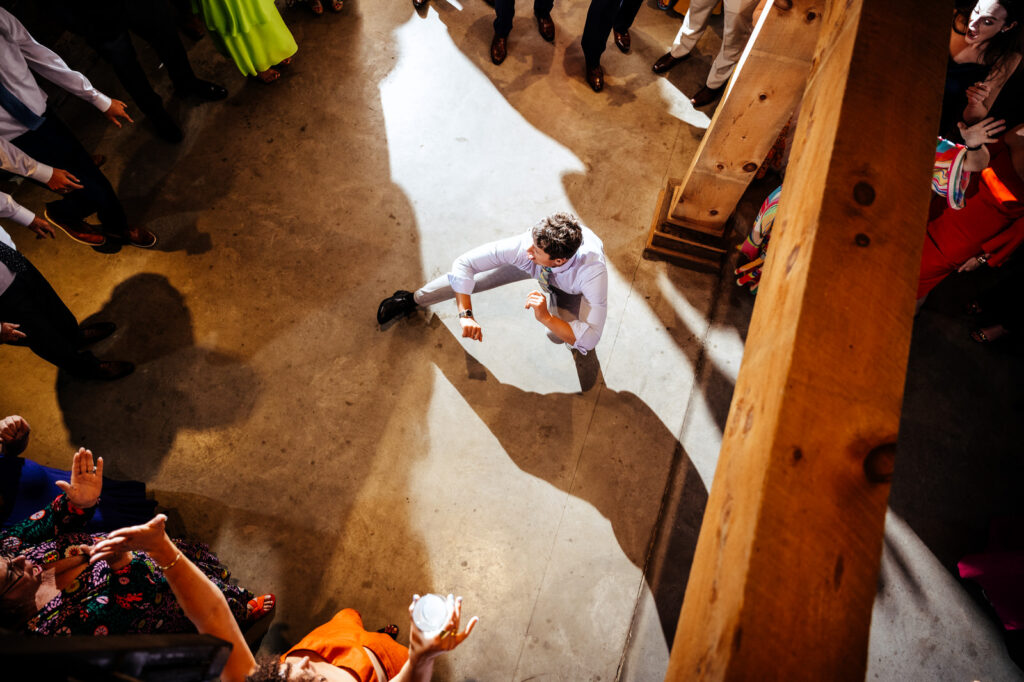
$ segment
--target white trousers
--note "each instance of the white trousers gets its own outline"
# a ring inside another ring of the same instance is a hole
[[[720,87],[728,80],[745,47],[753,29],[753,13],[759,0],[723,0],[724,10],[724,33],[721,48],[715,58],[706,81],[707,87],[712,89]],[[689,54],[706,29],[712,10],[719,0],[691,0],[690,5],[680,29],[676,36],[670,51],[673,57],[682,57]]]

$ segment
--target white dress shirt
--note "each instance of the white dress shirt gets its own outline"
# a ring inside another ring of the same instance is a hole
[[[4,293],[13,281],[15,276],[6,265],[0,262],[0,296]],[[0,241],[16,251],[16,247],[10,235],[0,226]]]
[[[111,99],[95,89],[84,75],[71,69],[57,54],[35,41],[21,23],[5,9],[0,8],[0,80],[7,89],[33,112],[41,116],[46,110],[47,95],[39,88],[32,70],[67,91],[94,105],[103,113],[110,107]],[[9,142],[29,130],[0,106],[0,168],[45,183],[51,179],[52,168],[33,159]]]
[[[550,286],[568,294],[581,295],[588,306],[581,306],[580,319],[568,321],[577,340],[572,347],[584,353],[594,348],[601,336],[607,315],[607,299],[608,277],[602,241],[588,228],[582,227],[583,239],[579,250],[565,263],[553,269],[547,280]],[[455,259],[448,279],[453,291],[462,294],[472,294],[475,274],[510,264],[538,279],[543,269],[529,258],[527,250],[533,243],[532,229],[522,235],[492,242],[475,248]]]

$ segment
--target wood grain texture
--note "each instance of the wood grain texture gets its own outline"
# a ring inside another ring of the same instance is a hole
[[[796,132],[795,143],[712,487],[665,680],[863,680],[889,486],[881,477],[865,473],[897,437],[944,73],[951,7],[924,0],[850,0],[828,4]]]
[[[668,221],[692,229],[720,236],[724,234],[727,222],[744,192],[783,128],[795,110],[804,91],[820,27],[824,0],[796,0],[791,3],[776,3],[762,13],[753,34],[682,182],[674,193]]]

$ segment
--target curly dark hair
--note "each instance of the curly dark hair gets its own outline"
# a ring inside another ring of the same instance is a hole
[[[1013,24],[1012,28],[996,35],[986,42],[982,58],[984,64],[992,69],[1002,68],[1013,55],[1024,53],[1024,44],[1022,44],[1022,20],[1024,20],[1024,0],[998,0],[1000,5],[1007,12],[1006,25]],[[957,0],[954,12],[953,30],[961,35],[966,34],[972,12],[977,3],[967,0]]]
[[[246,677],[246,682],[316,682],[319,677],[310,673],[303,673],[292,669],[291,663],[282,663],[278,657],[260,653],[256,658],[257,668]]]
[[[582,230],[577,218],[570,213],[560,212],[551,215],[538,222],[532,229],[533,242],[552,259],[569,259],[576,253],[582,242]]]

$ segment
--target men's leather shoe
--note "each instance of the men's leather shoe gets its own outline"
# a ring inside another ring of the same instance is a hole
[[[408,315],[416,309],[417,305],[411,292],[403,290],[398,290],[390,297],[383,300],[379,305],[377,313],[377,320],[380,325],[384,325],[394,319]]]
[[[507,55],[507,38],[496,35],[493,38],[490,49],[490,54],[492,62],[496,65],[500,65],[505,59]]]
[[[629,53],[631,46],[631,37],[628,30],[621,33],[613,29],[614,40],[615,44],[622,53]]]
[[[420,9],[426,6],[429,0],[412,0],[415,9]]]
[[[603,68],[599,65],[594,67],[587,67],[586,72],[586,80],[587,82],[595,92],[600,92],[603,88]]]
[[[129,228],[126,234],[119,235],[119,238],[130,244],[139,248],[151,248],[156,245],[158,240],[155,234],[145,228],[137,227]]]
[[[225,99],[228,95],[227,89],[220,85],[215,83],[196,78],[182,94],[195,96],[206,101],[217,101]]]
[[[93,372],[90,373],[87,378],[105,381],[111,381],[119,379],[129,375],[134,371],[135,367],[133,363],[125,361],[101,361]]]
[[[555,26],[551,17],[549,14],[543,16],[539,15],[535,15],[537,20],[539,33],[547,42],[554,42],[555,36]]]
[[[691,100],[692,105],[697,108],[710,104],[718,100],[723,94],[725,86],[723,85],[717,88],[709,88],[705,85],[697,92]]]
[[[82,347],[96,343],[110,336],[116,329],[116,324],[109,322],[98,322],[85,325],[81,325],[79,328],[82,334],[82,341],[79,347]]]
[[[55,219],[49,214],[48,210],[44,210],[44,217],[49,223],[63,231],[70,238],[74,241],[91,246],[101,246],[106,243],[106,238],[101,234],[97,232],[88,224],[80,220],[76,220],[72,221]]]
[[[690,57],[690,53],[681,57],[675,57],[669,52],[663,55],[656,61],[652,67],[652,71],[657,74],[661,74],[665,73]]]

